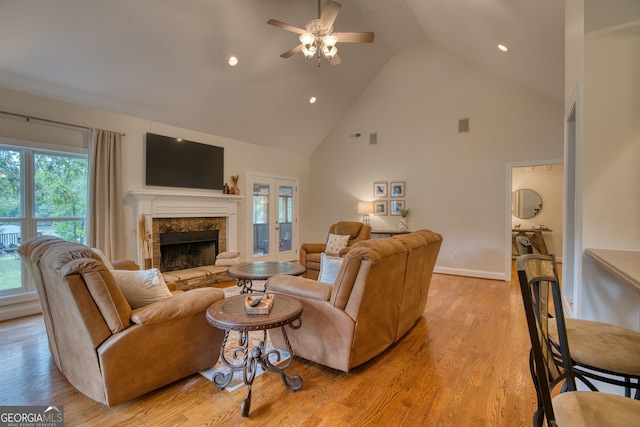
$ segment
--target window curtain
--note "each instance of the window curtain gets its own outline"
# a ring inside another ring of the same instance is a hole
[[[89,172],[89,191],[90,197],[89,216],[88,245],[102,250],[110,260],[121,259],[124,255],[123,204],[122,188],[121,153],[122,134],[118,132],[92,129],[89,155],[90,159]]]

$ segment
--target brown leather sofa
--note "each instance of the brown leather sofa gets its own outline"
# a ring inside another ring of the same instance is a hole
[[[421,230],[384,239],[362,240],[354,245],[345,256],[334,285],[329,285],[306,278],[289,276],[275,276],[266,281],[267,292],[287,294],[298,298],[302,303],[301,327],[295,330],[287,328],[287,334],[295,355],[332,368],[346,372],[378,355],[399,339],[411,328],[424,312],[432,275],[442,242],[442,235],[428,230]],[[286,348],[281,331],[269,331],[271,339],[276,347]]]
[[[180,293],[137,309],[132,310],[111,273],[89,247],[80,244],[68,242],[52,236],[39,236],[20,245],[19,253],[36,284],[41,304],[51,352],[56,365],[74,387],[95,401],[111,406],[128,400],[214,365],[217,361],[223,337],[223,331],[209,325],[204,315],[209,305],[225,296],[221,289],[203,288]],[[133,262],[123,263],[113,262],[115,268],[137,268]]]
[[[299,260],[300,264],[306,267],[305,277],[310,279],[317,280],[319,275],[321,254],[326,248],[326,242],[324,243],[305,243],[301,245]],[[343,221],[332,225],[329,230],[329,234],[350,235],[347,248],[343,249],[340,254],[341,256],[349,250],[349,248],[356,244],[357,242],[370,239],[371,231],[371,227],[360,222],[351,222]]]

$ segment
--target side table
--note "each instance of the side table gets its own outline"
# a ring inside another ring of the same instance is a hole
[[[207,320],[211,325],[226,330],[220,352],[220,358],[223,364],[231,369],[226,375],[221,372],[214,374],[213,381],[216,386],[223,390],[230,382],[235,371],[243,371],[243,379],[248,388],[248,393],[241,406],[242,417],[248,417],[251,403],[252,384],[259,363],[263,370],[279,373],[285,386],[294,392],[302,387],[302,379],[298,376],[287,376],[284,371],[291,364],[293,357],[293,352],[285,330],[286,324],[293,329],[298,329],[301,325],[302,303],[291,296],[275,294],[273,305],[269,313],[261,315],[247,314],[244,302],[247,295],[239,295],[217,301],[209,307],[206,313]],[[281,365],[273,364],[272,359],[277,363],[282,359],[281,349],[266,349],[267,330],[280,327],[291,357]],[[233,352],[233,361],[226,360],[225,351],[230,331],[238,331],[238,346]],[[263,340],[249,352],[249,331],[263,331]]]
[[[231,266],[226,273],[230,276],[238,279],[238,286],[242,288],[241,293],[253,292],[253,280],[265,280],[276,275],[288,275],[297,276],[301,275],[306,271],[305,267],[299,264],[291,262],[275,261],[262,261],[245,263]],[[265,290],[258,290],[259,293]]]

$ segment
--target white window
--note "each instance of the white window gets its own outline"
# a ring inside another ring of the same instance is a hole
[[[22,267],[17,251],[20,243],[38,235],[54,235],[69,241],[86,243],[86,215],[88,203],[88,161],[86,152],[82,153],[21,146],[0,144],[0,297],[35,291],[32,282]]]

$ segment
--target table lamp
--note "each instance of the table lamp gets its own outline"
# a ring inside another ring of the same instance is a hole
[[[374,206],[373,202],[369,201],[362,201],[358,202],[358,213],[363,215],[363,219],[362,220],[364,225],[370,225],[369,216],[369,214],[374,212]]]

